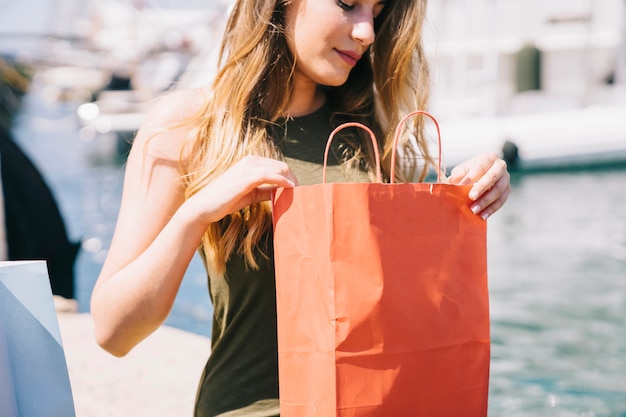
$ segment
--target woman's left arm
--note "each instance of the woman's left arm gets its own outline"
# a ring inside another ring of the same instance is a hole
[[[494,153],[485,153],[476,156],[458,165],[451,171],[451,175],[448,179],[449,183],[459,185],[473,185],[469,193],[469,197],[472,201],[471,208],[473,212],[485,219],[486,219],[503,206],[507,199],[511,191],[510,182],[510,175],[507,169],[506,162],[500,158]]]

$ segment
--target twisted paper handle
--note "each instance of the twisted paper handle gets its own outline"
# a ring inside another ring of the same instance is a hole
[[[434,122],[437,132],[438,145],[437,182],[441,183],[441,160],[442,152],[440,128],[436,119],[430,114],[421,110],[417,110],[406,115],[399,123],[394,134],[392,155],[391,160],[390,183],[394,183],[395,177],[395,172],[397,148],[398,142],[405,122],[410,118],[416,115],[423,115],[428,117]],[[347,127],[360,127],[368,132],[372,141],[375,155],[376,173],[376,181],[382,184],[382,177],[380,165],[380,158],[377,141],[375,136],[371,129],[359,122],[349,122],[341,125],[334,129],[329,136],[324,155],[323,174],[322,183],[326,183],[326,172],[328,156],[333,138],[339,131]]]
[[[380,165],[380,157],[378,148],[378,144],[375,136],[371,129],[361,123],[357,122],[348,122],[339,126],[333,130],[329,136],[324,154],[323,175],[322,179],[322,183],[326,183],[326,173],[327,161],[331,143],[335,135],[341,130],[347,127],[358,127],[362,128],[368,132],[372,141],[375,156],[376,172],[376,181],[382,184],[382,177]]]
[[[410,117],[421,114],[430,118],[434,123],[437,131],[438,143],[438,153],[437,182],[441,184],[441,159],[442,153],[441,138],[440,129],[437,120],[430,114],[426,112],[421,110],[417,110],[410,113],[405,116],[399,123],[396,129],[394,137],[392,154],[391,161],[390,179],[390,183],[394,183],[395,177],[395,173],[397,146],[400,135],[404,124]]]

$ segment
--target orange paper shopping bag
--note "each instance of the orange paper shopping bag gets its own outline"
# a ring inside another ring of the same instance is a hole
[[[378,170],[379,183],[328,183],[277,190],[273,197],[274,237],[277,301],[280,397],[281,416],[462,417],[486,416],[490,357],[489,313],[486,255],[486,223],[469,209],[468,186],[418,183],[382,184]]]

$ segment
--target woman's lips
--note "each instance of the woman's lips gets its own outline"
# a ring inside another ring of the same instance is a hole
[[[338,54],[349,66],[354,67],[358,61],[361,57],[361,55],[351,51],[344,50],[340,50],[336,49],[336,50]]]

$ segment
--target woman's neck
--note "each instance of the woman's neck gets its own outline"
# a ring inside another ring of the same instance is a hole
[[[315,84],[311,84],[304,86],[297,83],[294,89],[294,93],[290,102],[288,105],[286,115],[288,117],[298,117],[307,115],[314,112],[323,106],[326,100],[326,97],[323,91]]]

